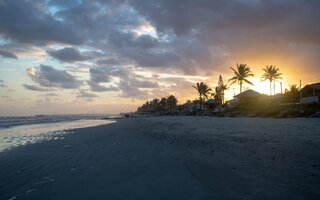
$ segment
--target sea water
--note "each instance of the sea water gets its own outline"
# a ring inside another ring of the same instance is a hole
[[[0,151],[8,150],[18,146],[35,143],[48,140],[57,140],[64,139],[65,134],[72,133],[72,129],[90,127],[111,123],[115,121],[102,115],[52,115],[50,116],[43,116],[21,117],[0,117]]]

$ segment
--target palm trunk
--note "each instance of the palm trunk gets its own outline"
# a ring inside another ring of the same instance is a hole
[[[240,81],[240,93],[242,93],[242,81]]]
[[[221,97],[222,101],[222,106],[224,103],[224,90],[222,90],[222,99]]]
[[[273,85],[274,83],[274,96],[275,94],[275,79]]]
[[[272,94],[272,81],[270,79],[270,97]]]

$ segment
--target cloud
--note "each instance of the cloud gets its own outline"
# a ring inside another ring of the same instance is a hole
[[[98,83],[103,82],[109,82],[110,80],[110,76],[107,71],[102,70],[98,68],[98,69],[93,68],[89,70],[91,79],[91,81]]]
[[[53,89],[51,88],[43,87],[35,85],[22,84],[22,86],[26,89],[33,91],[52,91]]]
[[[132,77],[127,79],[133,87],[142,88],[158,88],[159,86],[158,82],[155,81],[145,80],[147,78],[142,78],[142,80],[137,78]]]
[[[70,44],[80,44],[83,42],[80,38],[70,26],[62,22],[57,20],[47,11],[44,3],[40,1],[12,0],[4,0],[4,3],[0,7],[0,32],[5,38],[9,38],[23,43],[30,43],[42,45],[54,42]]]
[[[120,64],[117,60],[113,58],[108,58],[110,59],[101,59],[96,62],[98,65],[109,65],[111,66],[120,65]]]
[[[0,56],[5,57],[3,58],[7,58],[18,59],[18,57],[14,54],[10,52],[2,50],[0,50]]]
[[[100,84],[93,81],[87,81],[87,83],[90,87],[91,91],[98,92],[106,92],[115,91],[119,91],[119,88],[118,87],[110,86],[108,87],[101,85]]]
[[[154,38],[149,35],[138,35],[134,33],[130,32],[126,32],[116,31],[108,36],[110,41],[115,47],[120,48],[132,48],[147,49],[152,48],[158,45],[158,40]]]
[[[58,50],[51,50],[47,51],[48,54],[54,58],[60,61],[61,62],[66,62],[71,63],[79,61],[84,61],[92,58],[90,57],[92,56],[86,55],[81,54],[79,50],[75,48],[67,47],[69,48],[65,48]]]
[[[71,89],[78,88],[83,84],[81,80],[77,80],[77,78],[66,71],[56,69],[50,66],[41,64],[38,68],[39,70],[37,71],[33,68],[29,68],[26,70],[27,76],[28,76],[36,83],[43,87],[54,87],[58,88]]]
[[[77,96],[79,98],[94,98],[99,97],[99,96],[92,93],[86,92],[88,91],[81,90]]]
[[[120,91],[120,97],[129,97],[130,95],[135,98],[144,98],[149,96],[149,93],[143,89],[150,89],[159,88],[160,86],[158,82],[152,80],[152,78],[149,78],[136,74],[132,69],[116,66],[111,67],[105,66],[103,67],[93,68],[89,70],[90,74],[90,79],[87,83],[92,91],[97,92]],[[101,83],[110,83],[118,85],[116,86],[112,85],[107,87],[100,84]],[[112,79],[117,79],[119,80],[116,84]]]
[[[2,99],[6,101],[13,101],[13,100],[10,96],[4,95],[0,97],[2,98]]]
[[[142,99],[146,99],[151,95],[147,92],[149,91],[145,91],[133,86],[132,85],[129,81],[123,80],[121,80],[120,85],[119,85],[122,92],[120,96],[126,98],[133,98]]]
[[[50,0],[48,3],[49,6],[55,6],[57,7],[66,8],[74,6],[79,5],[79,0],[67,0],[69,1],[61,0]]]
[[[54,93],[49,93],[45,94],[45,96],[60,96],[58,94]]]

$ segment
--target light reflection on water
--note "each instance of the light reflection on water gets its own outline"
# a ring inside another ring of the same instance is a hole
[[[52,123],[39,124],[27,125],[12,127],[4,129],[0,129],[0,152],[6,150],[19,146],[49,140],[58,140],[63,139],[65,134],[70,133],[74,133],[70,130],[74,129],[79,128],[91,127],[115,122],[111,120],[75,120],[77,121],[72,121]]]

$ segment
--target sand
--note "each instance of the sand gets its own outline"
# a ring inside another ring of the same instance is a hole
[[[320,144],[319,119],[277,119],[193,117],[182,116],[176,117],[166,116],[164,117],[143,117],[123,119],[111,124],[89,128],[75,129],[62,140],[55,140],[19,147],[0,153],[0,199],[294,199],[320,199]]]

